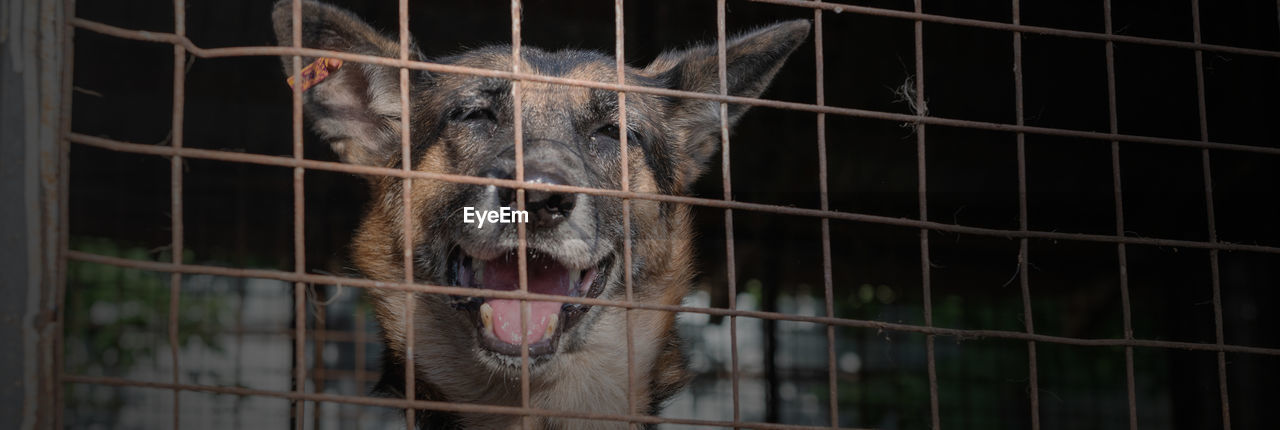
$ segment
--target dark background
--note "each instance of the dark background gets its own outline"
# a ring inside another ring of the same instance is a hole
[[[199,160],[185,160],[185,245],[198,263],[293,270],[291,169]],[[75,37],[74,132],[146,144],[168,144],[173,48],[79,30]],[[290,95],[276,57],[194,59],[187,74],[184,146],[272,155],[291,155]],[[169,240],[169,160],[76,146],[71,151],[71,244],[106,241],[161,257]],[[926,149],[929,220],[1016,231],[1019,225],[1015,134],[928,125]],[[1084,338],[1123,338],[1116,245],[1093,242],[1030,240],[1030,299],[1037,333]],[[830,222],[837,317],[923,324],[919,230],[875,224]],[[826,116],[831,210],[918,219],[916,136],[909,124],[830,115]],[[1015,122],[1013,35],[1008,32],[924,23],[925,95],[930,116],[1011,124]],[[930,232],[932,303],[938,327],[1025,331],[1018,278],[1018,240]],[[1116,227],[1110,142],[1029,134],[1026,138],[1028,221],[1031,230],[1113,235]],[[827,105],[911,114],[894,92],[916,72],[912,21],[829,11],[824,16]],[[936,351],[942,423],[947,428],[1030,427],[1025,342],[939,337]],[[754,107],[731,138],[734,200],[810,208],[819,208],[815,114]],[[1126,236],[1208,241],[1201,149],[1124,142],[1119,147]],[[1026,125],[1103,132],[1110,131],[1104,42],[1027,34],[1022,39]],[[1128,270],[1135,338],[1215,343],[1209,252],[1130,244]],[[922,336],[840,328],[840,350],[887,350],[880,365],[840,376],[841,425],[891,428],[928,428],[929,402]],[[1194,55],[1190,50],[1117,43],[1114,50],[1119,133],[1196,140],[1200,135]],[[812,218],[734,211],[737,278],[764,310],[776,309],[779,297],[823,297],[820,222]],[[1123,349],[1038,343],[1041,423],[1044,428],[1126,428],[1128,420]],[[1209,141],[1279,148],[1280,59],[1208,52],[1203,55]],[[1216,353],[1139,348],[1134,351],[1141,427],[1202,429],[1221,427]],[[1210,153],[1218,236],[1221,241],[1280,246],[1280,156],[1214,150]],[[1220,262],[1225,343],[1280,348],[1277,316],[1280,255],[1221,251]],[[348,174],[306,171],[307,269],[347,274],[346,247],[368,195],[360,178]],[[504,1],[414,3],[410,8],[413,34],[428,57],[510,40],[509,3]],[[641,67],[663,50],[715,38],[715,2],[668,0],[626,2],[626,62]],[[571,47],[614,52],[613,2],[531,0],[524,3],[523,43],[545,48]],[[273,45],[268,1],[190,1],[187,8],[187,35],[200,47]],[[1207,43],[1280,51],[1275,1],[1201,1],[1202,38]],[[1275,401],[1277,357],[1230,353],[1227,365],[1232,423],[1237,428],[1265,428]],[[1112,1],[1114,29],[1118,34],[1190,41],[1192,25],[1190,1]],[[727,306],[724,217],[721,209],[697,208],[701,289],[708,292],[713,306]],[[172,6],[166,1],[78,2],[76,16],[132,29],[172,32]],[[1103,33],[1102,1],[1024,3],[1022,24]],[[765,343],[766,419],[783,421],[788,404],[778,394],[779,381],[808,380],[825,384],[825,374],[787,368],[788,357],[805,353]],[[764,98],[809,103],[815,102],[813,40],[794,54]],[[727,19],[731,33],[784,19],[813,18],[809,9],[729,1]],[[926,13],[1010,23],[1009,3],[925,0]],[[390,35],[396,32],[396,2],[341,2]],[[695,196],[722,198],[721,174],[716,163],[694,190]],[[308,144],[306,158],[337,161],[324,145]],[[911,1],[859,1],[855,3],[911,11]],[[862,290],[875,291],[875,300],[860,300]],[[762,324],[767,340],[776,324]]]

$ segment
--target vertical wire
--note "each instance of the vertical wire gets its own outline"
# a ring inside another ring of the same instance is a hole
[[[58,143],[59,147],[58,192],[58,262],[54,305],[61,309],[65,303],[70,229],[69,224],[69,176],[70,164],[69,155],[71,144],[69,137],[71,133],[74,71],[74,39],[75,27],[70,23],[75,16],[75,0],[64,0],[62,14],[64,18],[62,46],[63,52],[60,124]],[[60,381],[64,371],[65,349],[65,311],[53,312],[56,319],[53,332],[54,340],[53,375],[54,381]],[[64,385],[60,383],[52,384],[54,401],[53,428],[63,428],[62,416],[65,406]]]
[[[305,292],[306,284],[302,282],[294,282],[294,318],[295,330],[294,341],[295,391],[300,394],[305,392],[306,377],[305,360]],[[305,218],[304,169],[296,166],[293,170],[294,247],[295,273],[301,275],[305,273]],[[291,87],[292,112],[293,158],[299,160],[303,159],[303,114],[301,72],[301,56],[295,55],[292,58],[292,74],[299,84]],[[293,0],[292,5],[291,18],[292,44],[293,48],[301,48],[301,0]],[[294,402],[294,411],[295,429],[304,428],[305,407],[306,401],[299,399]]]
[[[915,123],[917,139],[918,196],[919,215],[921,221],[928,221],[927,200],[926,140],[926,127],[925,123]],[[916,74],[915,85],[915,98],[916,114],[922,117],[927,115],[924,86],[923,22],[917,18],[914,23],[915,69]],[[929,327],[933,326],[932,304],[931,300],[930,259],[928,229],[920,229],[922,289],[925,325]],[[931,428],[935,430],[940,429],[940,420],[935,351],[935,335],[930,334],[926,336],[927,369],[929,382],[930,396]],[[922,13],[922,0],[914,0],[914,10],[917,14]]]
[[[515,153],[515,179],[520,182],[524,181],[522,105],[522,80],[512,80],[513,134]],[[520,329],[521,349],[521,406],[527,409],[530,405],[530,377],[529,348],[527,334],[530,316],[530,309],[527,299],[521,299],[521,324]],[[511,5],[512,39],[511,44],[512,54],[512,73],[521,73],[521,21],[522,9],[521,0],[512,0]],[[518,247],[518,270],[519,290],[523,293],[528,294],[527,269],[527,235],[525,223],[517,223]],[[516,191],[517,211],[526,211],[525,189],[519,187]],[[522,427],[527,430],[533,427],[529,415],[521,415]]]
[[[1019,276],[1023,308],[1025,329],[1028,334],[1034,334],[1034,319],[1030,296],[1029,273],[1029,240],[1025,236],[1019,240]],[[1018,178],[1019,212],[1019,232],[1028,232],[1028,205],[1026,171],[1025,133],[1019,131],[1016,135]],[[1013,35],[1013,45],[1016,125],[1024,126],[1024,101],[1022,47],[1022,33],[1015,31]],[[1029,372],[1030,407],[1032,430],[1040,429],[1039,404],[1039,391],[1036,342],[1027,341]],[[1012,0],[1012,23],[1020,26],[1020,0]]]
[[[313,311],[313,333],[314,339],[312,343],[313,355],[311,380],[314,392],[324,394],[327,376],[324,365],[324,349],[327,337],[330,333],[327,329],[326,322],[328,305],[324,304],[326,297],[319,288],[312,290],[312,300],[315,305]],[[321,403],[316,402],[312,410],[312,416],[313,428],[319,428],[322,417]]]
[[[357,300],[356,305],[354,323],[355,330],[354,337],[354,362],[355,372],[354,377],[357,389],[361,392],[366,392],[367,389],[365,384],[366,352],[365,314],[363,309]],[[355,429],[360,430],[362,423],[362,419],[364,408],[356,404],[355,411]]]
[[[1133,341],[1126,244],[1120,241],[1117,245],[1117,252],[1124,335],[1126,341]],[[1116,228],[1116,236],[1121,237],[1125,236],[1120,150],[1119,141],[1111,141],[1111,152]],[[1115,67],[1114,60],[1114,42],[1107,40],[1105,46],[1108,92],[1110,134],[1118,134],[1118,129]],[[1127,344],[1125,351],[1126,382],[1130,430],[1137,430],[1138,424],[1133,347]],[[1110,0],[1103,0],[1105,33],[1111,36],[1113,29]]]
[[[247,304],[246,297],[247,287],[244,279],[236,279],[237,288],[235,292],[236,296],[236,308],[233,328],[235,335],[233,361],[234,370],[232,378],[233,384],[245,386],[244,367],[245,359],[244,355],[245,335],[248,330],[245,326],[245,309]],[[243,413],[245,398],[237,398],[232,409],[233,419],[232,428],[243,428]]]
[[[413,266],[413,248],[417,231],[416,224],[413,217],[412,198],[413,178],[404,177],[402,181],[402,208],[403,212],[402,229],[403,279],[406,284],[415,282]],[[416,295],[408,290],[405,294],[405,332],[404,361],[405,395],[407,400],[416,400],[415,327]],[[411,153],[411,139],[409,89],[410,81],[408,68],[400,67],[399,72],[401,159],[401,170],[407,172],[412,170]],[[409,31],[408,0],[399,0],[398,5],[399,50],[398,55],[400,60],[405,61],[409,60]],[[415,428],[416,410],[409,406],[405,411],[407,428]]]
[[[725,209],[726,251],[726,260],[728,288],[728,303],[730,309],[736,309],[736,269],[733,228],[733,213],[731,209]],[[725,0],[717,0],[717,40],[719,89],[721,95],[728,95],[727,82],[727,72]],[[730,165],[730,146],[728,126],[728,103],[720,102],[720,134],[722,142],[722,168],[724,195],[724,200],[731,201],[732,197]],[[740,420],[738,359],[737,344],[736,316],[729,316],[730,328],[730,345],[733,421],[737,424]]]
[[[176,265],[182,264],[184,251],[183,194],[183,158],[175,153],[171,159],[171,262]],[[183,134],[185,95],[186,50],[182,45],[176,43],[173,47],[174,56],[172,116],[171,121],[171,146],[176,149],[183,148]],[[182,280],[182,274],[174,271],[170,276],[169,331],[170,353],[173,367],[171,376],[174,384],[179,384],[179,309]],[[185,37],[185,0],[174,0],[174,34],[180,38]],[[173,391],[173,428],[180,429],[180,390]]]
[[[356,368],[356,389],[362,393],[366,392],[365,383],[365,355],[367,347],[365,336],[365,312],[364,308],[360,307],[360,302],[356,301],[356,321],[355,319],[356,330],[355,346],[356,352],[355,362]],[[361,423],[361,419],[365,414],[365,408],[357,405],[356,408],[356,430],[360,430]]]
[[[624,308],[625,318],[627,354],[627,404],[629,416],[638,415],[635,393],[637,388],[636,372],[634,367],[635,353],[633,334],[633,309],[629,306]],[[620,153],[620,182],[622,191],[629,191],[629,159],[626,92],[618,91],[618,122]],[[625,295],[628,306],[634,301],[632,278],[632,241],[630,215],[631,205],[630,199],[622,199],[622,212],[624,237],[623,250],[623,260]],[[617,84],[626,85],[624,0],[615,0],[615,51]],[[638,424],[630,420],[627,425],[632,429],[638,429]]]
[[[832,428],[839,428],[839,411],[837,373],[835,346],[835,325],[828,324],[826,328],[828,372],[829,419]],[[821,218],[822,252],[825,310],[827,318],[834,318],[834,304],[830,226],[829,218]],[[826,144],[826,113],[817,113],[817,132],[820,208],[824,211],[829,210],[828,167]],[[816,101],[817,106],[825,106],[824,54],[822,9],[814,8],[815,67]],[[814,0],[820,4],[821,0]]]
[[[1211,275],[1216,344],[1220,346],[1224,345],[1224,336],[1219,265],[1219,249],[1209,249],[1209,256]],[[1215,215],[1210,155],[1209,149],[1201,149],[1208,233],[1210,243],[1217,244],[1218,240]],[[1200,141],[1209,142],[1207,124],[1206,93],[1204,76],[1203,51],[1197,48],[1194,52],[1196,71],[1197,97],[1200,132]],[[1217,357],[1220,398],[1222,410],[1223,430],[1231,430],[1231,425],[1225,351],[1218,350]],[[1201,44],[1200,12],[1198,0],[1191,0],[1194,44]]]

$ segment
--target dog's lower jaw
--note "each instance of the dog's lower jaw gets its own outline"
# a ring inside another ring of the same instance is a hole
[[[596,334],[585,338],[580,347],[571,352],[558,352],[531,369],[529,401],[533,409],[614,415],[630,415],[629,404],[634,405],[636,414],[649,413],[651,373],[662,342],[663,329],[673,323],[674,316],[666,312],[635,310],[632,317],[633,350],[630,359],[637,380],[628,382],[628,351],[611,341],[627,335],[625,309],[612,307],[599,307],[594,312],[603,312],[590,329]],[[586,420],[544,417],[529,417],[533,429],[626,429],[628,423],[621,421]],[[510,415],[462,414],[458,419],[463,428],[492,429],[520,428],[522,418]],[[501,391],[505,394],[498,404],[521,406],[521,397],[518,372],[516,380],[509,380],[503,375],[490,382],[502,386],[489,388],[494,391]]]
[[[544,409],[589,412],[617,415],[642,414],[649,412],[651,373],[658,355],[665,328],[673,323],[674,315],[665,312],[633,310],[631,320],[632,352],[607,339],[616,339],[628,336],[626,310],[621,308],[610,307],[599,309],[604,312],[593,328],[602,332],[603,336],[592,337],[596,342],[586,342],[578,352],[561,358],[548,373],[548,383],[531,401],[536,406]],[[556,419],[548,419],[551,428],[573,429],[608,428],[627,428],[626,422]],[[628,381],[628,374],[635,374],[635,381]]]

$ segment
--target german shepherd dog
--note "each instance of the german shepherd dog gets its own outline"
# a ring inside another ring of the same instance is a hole
[[[623,308],[532,301],[523,327],[520,301],[416,293],[413,320],[415,395],[417,399],[516,406],[521,404],[521,340],[529,345],[532,408],[628,415],[628,396],[634,399],[636,412],[653,414],[689,380],[672,312],[632,310],[633,381],[628,381],[627,319]],[[627,95],[627,130],[619,130],[616,92],[526,81],[522,86],[524,181],[612,189],[621,189],[620,135],[627,132],[629,185],[633,191],[674,195],[686,194],[721,144],[719,102],[633,93]],[[686,295],[694,275],[690,209],[679,204],[634,199],[631,203],[632,266],[623,266],[622,200],[597,196],[527,191],[527,286],[534,293],[625,300],[624,269],[632,272],[634,301],[678,306]],[[349,251],[357,269],[369,279],[403,281],[403,242],[409,239],[413,254],[413,279],[420,283],[502,290],[518,289],[516,224],[464,224],[464,206],[480,211],[516,206],[512,189],[416,179],[411,188],[412,219],[403,219],[402,179],[369,175],[372,197]],[[510,80],[412,70],[409,89],[412,170],[509,179],[514,178],[513,99]],[[401,168],[399,69],[349,62],[304,93],[304,109],[311,128],[345,163]],[[802,19],[759,28],[726,41],[728,94],[759,97],[791,53],[809,36],[810,24]],[[376,31],[353,13],[320,2],[303,2],[301,46],[393,58],[399,56],[399,42]],[[664,53],[645,68],[626,68],[627,84],[708,93],[719,93],[718,57],[715,43]],[[406,293],[369,290],[386,347],[380,391],[403,397],[406,342]],[[617,82],[614,57],[583,50],[546,51],[525,46],[519,69],[529,73],[602,82]],[[415,417],[420,428],[509,428],[520,424],[519,416],[421,411]],[[411,59],[508,72],[512,69],[511,47],[494,46],[431,60],[412,46]],[[291,0],[277,2],[272,18],[279,45],[292,46]],[[534,417],[535,428],[622,428],[625,423]],[[732,105],[727,109],[730,125],[741,118],[748,106]],[[292,73],[292,57],[284,56],[285,74]],[[303,57],[303,66],[318,59]],[[407,221],[411,237],[403,237]]]

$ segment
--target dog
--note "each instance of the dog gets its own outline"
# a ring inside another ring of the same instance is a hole
[[[632,352],[628,357],[626,309],[617,307],[529,301],[527,321],[522,318],[520,301],[417,293],[413,295],[413,372],[416,399],[508,406],[521,406],[521,344],[528,343],[531,408],[614,414],[655,414],[689,379],[672,312],[633,309],[630,325]],[[621,189],[621,134],[627,134],[629,188],[637,193],[686,194],[722,144],[719,102],[639,93],[626,94],[626,130],[619,129],[617,92],[528,81],[522,83],[523,177],[528,182],[611,189]],[[631,266],[623,266],[623,201],[612,197],[527,190],[527,287],[534,293],[625,300],[624,271],[630,269],[635,302],[678,306],[689,290],[694,274],[690,208],[680,204],[638,199],[630,200]],[[477,224],[464,222],[465,211],[498,211],[517,206],[513,189],[414,178],[409,199],[413,218],[405,220],[401,178],[367,175],[372,198],[349,249],[355,267],[370,280],[404,281],[403,246],[408,241],[413,253],[412,276],[417,283],[499,290],[517,290],[517,224]],[[505,179],[515,178],[512,82],[506,79],[411,70],[409,90],[412,170]],[[401,117],[399,68],[347,62],[302,94],[310,129],[346,163],[401,169]],[[800,19],[756,29],[725,41],[728,95],[759,97],[793,51],[808,38],[810,22]],[[349,11],[317,2],[302,2],[301,46],[398,59],[400,46]],[[664,53],[644,68],[625,68],[625,81],[632,85],[707,93],[720,93],[717,47],[713,42]],[[405,292],[368,290],[386,347],[379,391],[404,398],[407,308]],[[522,47],[521,72],[609,83],[617,82],[615,58],[585,50],[551,51]],[[510,428],[520,425],[520,416],[419,410],[414,416],[419,428]],[[504,71],[513,70],[510,46],[491,46],[431,60],[411,44],[411,60]],[[532,416],[535,429],[624,428],[626,423]],[[272,17],[279,46],[292,46],[292,0],[277,2]],[[728,124],[737,123],[748,106],[728,105]],[[283,56],[285,74],[293,74],[293,56]],[[636,379],[628,381],[628,362]],[[303,66],[318,59],[303,57]]]

